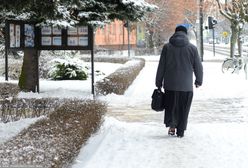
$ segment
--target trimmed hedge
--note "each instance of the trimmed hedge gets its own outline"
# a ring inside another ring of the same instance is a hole
[[[17,84],[15,84],[4,82],[5,83],[0,83],[0,99],[4,99],[10,97],[14,97],[18,94],[20,90]]]
[[[39,120],[10,140],[4,143],[0,147],[0,167],[8,167],[15,166],[24,167],[37,166],[35,167],[57,168],[68,167],[69,165],[78,154],[82,146],[87,140],[101,125],[103,115],[106,111],[106,105],[101,102],[93,100],[78,101],[74,100],[66,103],[50,114],[47,118]]]
[[[119,57],[115,56],[95,56],[94,58],[94,62],[104,62],[115,63],[119,63],[123,64],[130,60],[131,59],[127,57],[123,57],[117,56]],[[90,62],[91,60],[91,58],[87,56],[85,57],[80,58],[86,62]]]
[[[38,117],[44,115],[46,115],[53,111],[63,103],[63,101],[59,101],[59,99],[51,98],[43,98],[39,99],[33,98],[29,99],[19,98],[14,98],[10,99],[6,99],[0,100],[0,121],[5,122],[3,123],[20,120],[22,118],[29,118]]]
[[[124,64],[123,66],[118,69],[113,73],[106,77],[102,80],[97,82],[96,85],[96,93],[105,95],[113,93],[120,95],[124,94],[124,93],[126,90],[132,83],[142,69],[145,65],[145,60],[143,59],[132,59]]]

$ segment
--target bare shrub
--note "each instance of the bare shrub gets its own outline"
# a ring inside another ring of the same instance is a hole
[[[68,167],[69,165],[78,154],[81,147],[91,135],[93,133],[100,127],[103,115],[106,111],[106,105],[101,102],[92,100],[78,101],[74,100],[66,103],[50,114],[47,118],[39,120],[10,140],[4,143],[0,147],[0,167],[10,167],[14,165],[20,166],[36,166],[50,168],[57,168]]]
[[[112,93],[118,94],[120,95],[124,94],[125,90],[131,85],[134,80],[138,75],[141,70],[144,66],[145,64],[145,60],[143,59],[134,59],[127,62],[113,73],[106,77],[102,80],[97,82],[96,85],[96,90],[97,94],[101,94],[106,95]]]

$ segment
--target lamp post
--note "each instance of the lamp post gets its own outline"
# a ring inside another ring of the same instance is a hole
[[[203,61],[204,50],[203,41],[203,0],[200,0],[199,7],[199,16],[200,22],[199,20],[200,24],[199,22],[200,26],[200,51],[201,61]]]

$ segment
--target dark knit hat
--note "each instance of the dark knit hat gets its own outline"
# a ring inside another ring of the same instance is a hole
[[[184,26],[180,25],[176,27],[175,32],[180,31],[182,31],[186,33],[187,35],[187,28]]]

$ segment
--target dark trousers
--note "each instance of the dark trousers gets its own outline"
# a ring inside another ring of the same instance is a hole
[[[185,131],[187,127],[188,117],[193,97],[193,93],[192,91],[188,92],[180,91],[173,91],[165,90],[165,100],[166,105],[164,119],[164,125],[165,123],[166,127],[170,127],[177,128],[177,130]]]

